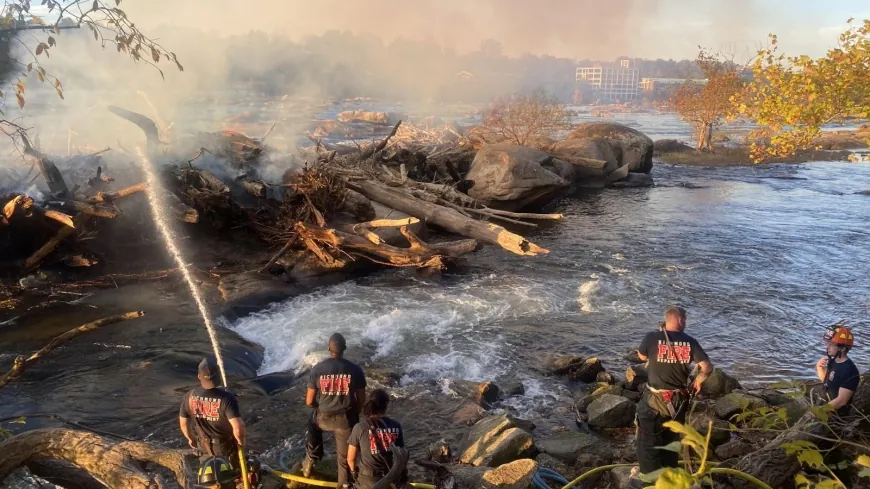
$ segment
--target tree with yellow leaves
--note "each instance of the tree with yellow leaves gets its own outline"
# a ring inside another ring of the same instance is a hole
[[[739,114],[756,123],[758,127],[750,135],[752,159],[758,163],[772,157],[786,157],[813,147],[813,142],[825,124],[841,122],[848,117],[870,118],[870,20],[865,20],[857,26],[850,18],[848,29],[840,35],[838,47],[827,52],[826,56],[816,59],[805,56],[788,57],[778,53],[777,38],[771,34],[769,46],[762,50],[750,67],[754,79],[742,94],[731,98]]]

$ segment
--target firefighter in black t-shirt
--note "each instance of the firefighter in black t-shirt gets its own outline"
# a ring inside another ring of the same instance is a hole
[[[827,401],[839,415],[848,414],[848,406],[859,384],[860,374],[854,362],[848,357],[848,353],[854,345],[854,336],[850,329],[844,326],[837,325],[827,328],[824,338],[826,345],[826,356],[820,359],[816,364],[817,374],[819,378],[824,384]]]
[[[204,458],[215,456],[229,459],[235,471],[239,469],[238,446],[244,446],[246,432],[244,423],[240,416],[238,402],[233,394],[216,386],[215,380],[219,375],[214,359],[208,358],[202,360],[198,367],[198,376],[201,386],[190,391],[184,396],[179,413],[180,428],[191,448],[202,450]],[[191,430],[191,418],[195,427],[195,435]]]
[[[357,365],[343,358],[347,343],[341,334],[336,333],[329,338],[329,346],[330,358],[319,363],[311,370],[306,396],[306,404],[315,408],[309,423],[306,440],[306,458],[302,467],[303,476],[309,477],[315,464],[323,457],[323,431],[334,431],[338,466],[338,489],[352,482],[347,459],[348,439],[354,426],[359,420],[359,414],[365,401],[366,380],[362,369]]]
[[[670,305],[665,312],[665,320],[659,331],[648,333],[644,338],[638,351],[640,360],[649,360],[648,375],[648,385],[637,408],[637,424],[636,449],[640,472],[644,474],[653,472],[663,467],[678,467],[678,453],[656,448],[679,440],[679,435],[663,427],[663,423],[672,420],[685,422],[690,396],[689,387],[697,394],[702,384],[713,371],[713,367],[703,349],[696,340],[684,332],[686,325],[686,310],[680,307]],[[691,372],[689,365],[694,361],[699,366],[700,372],[690,387],[689,383]],[[641,487],[640,481],[636,479],[631,484]]]
[[[365,419],[354,426],[348,442],[348,462],[351,472],[355,474],[356,484],[355,489],[370,489],[380,480],[387,475],[393,463],[393,455],[390,450],[392,446],[404,447],[403,431],[400,423],[386,416],[387,409],[390,399],[388,393],[382,389],[376,389],[371,394],[363,409]],[[403,487],[407,479],[407,472],[399,478],[394,487]]]

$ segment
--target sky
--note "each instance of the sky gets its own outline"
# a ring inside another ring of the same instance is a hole
[[[848,18],[870,19],[870,0],[455,0],[123,0],[121,6],[143,31],[166,25],[215,30],[225,34],[240,34],[255,30],[284,35],[297,39],[334,29],[379,35],[387,42],[399,38],[430,39],[463,53],[477,50],[484,39],[496,39],[503,45],[505,54],[516,56],[526,53],[545,54],[576,59],[611,59],[621,56],[674,59],[694,58],[699,45],[718,51],[732,52],[737,57],[748,56],[766,41],[768,33],[776,33],[784,50],[789,53],[819,56],[834,45]]]

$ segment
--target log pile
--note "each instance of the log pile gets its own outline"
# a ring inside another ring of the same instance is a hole
[[[280,259],[288,253],[306,253],[326,269],[341,268],[360,259],[384,265],[438,270],[487,243],[523,256],[543,255],[548,251],[503,226],[509,224],[532,230],[537,221],[562,218],[557,214],[522,214],[488,208],[465,193],[472,183],[462,179],[475,153],[455,127],[396,123],[384,138],[341,152],[322,141],[302,155],[305,164],[295,157],[278,158],[264,143],[264,138],[252,138],[234,130],[199,134],[195,141],[165,143],[151,118],[115,107],[109,110],[143,129],[162,184],[155,196],[176,219],[186,224],[202,224],[219,231],[218,239],[230,232],[252,234],[279,253],[260,270],[279,273],[295,266]],[[85,242],[99,242],[100,231],[134,206],[147,211],[142,197],[125,205],[132,196],[150,191],[139,172],[131,185],[121,186],[108,173],[104,152],[53,159],[25,140],[25,154],[42,177],[41,187],[48,188],[39,196],[20,191],[0,194],[0,248],[18,246],[17,253],[5,253],[0,265],[18,270],[19,276],[28,274],[45,264],[87,264],[91,262],[57,255],[59,249],[87,247]],[[376,215],[372,202],[459,238],[427,242],[407,227],[410,219]],[[405,242],[386,242],[377,235],[385,226],[398,229]],[[274,179],[276,165],[284,170],[279,182]],[[182,154],[198,147],[194,156]],[[109,154],[125,156],[123,149]]]

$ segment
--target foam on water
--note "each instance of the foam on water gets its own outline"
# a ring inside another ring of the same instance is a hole
[[[510,366],[511,360],[494,323],[504,319],[541,315],[563,308],[569,297],[560,297],[551,285],[517,277],[489,275],[468,279],[449,285],[414,282],[403,286],[367,286],[354,283],[345,283],[311,294],[298,297],[242,319],[230,327],[242,336],[264,346],[265,352],[260,374],[282,371],[298,371],[314,363],[313,352],[322,352],[329,336],[336,331],[344,334],[351,346],[374,348],[373,359],[399,359],[406,375],[405,383],[425,379],[456,378],[471,380],[490,379]]]
[[[600,277],[596,274],[592,274],[589,280],[580,285],[578,292],[579,293],[577,301],[580,306],[582,312],[595,312],[595,309],[592,303],[593,298],[599,289],[599,281]]]

